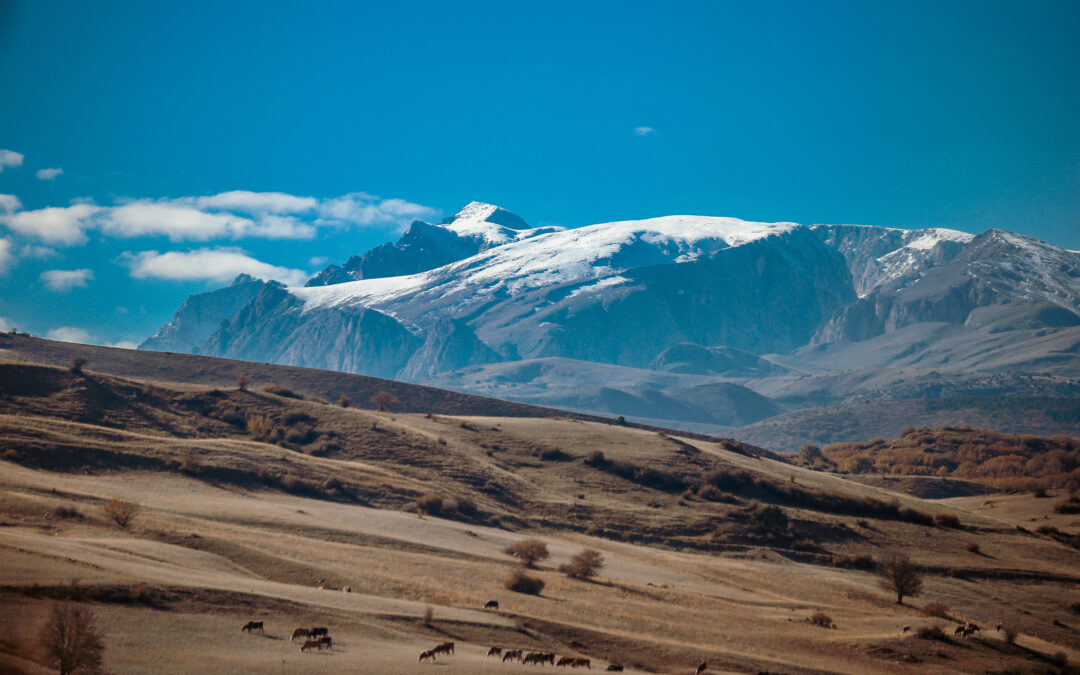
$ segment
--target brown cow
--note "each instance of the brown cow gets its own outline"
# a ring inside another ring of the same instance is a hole
[[[491,647],[487,653],[486,657],[498,656],[502,656],[502,648],[498,647]]]
[[[521,649],[515,649],[513,650],[507,650],[504,654],[502,660],[504,663],[515,659],[521,662],[523,653]]]
[[[323,649],[323,644],[321,640],[307,639],[301,647],[300,650],[302,652],[312,649],[320,650]]]
[[[542,660],[545,655],[540,653],[531,653],[523,657],[521,662],[524,664],[538,664],[542,663]]]
[[[577,660],[573,657],[569,657],[565,656],[558,660],[558,662],[554,665],[559,666],[571,666]]]
[[[579,658],[581,657],[575,659],[571,665],[573,668],[584,667],[591,670],[591,663],[590,659],[586,658]]]
[[[607,667],[606,671],[611,672],[622,672],[624,669],[622,665],[616,664],[611,664]]]
[[[438,645],[434,647],[431,651],[436,654],[440,653],[444,653],[452,655],[454,654],[454,642],[446,642]]]
[[[305,638],[309,637],[310,633],[307,628],[300,627],[295,629],[291,636],[290,641],[294,641],[298,638]]]
[[[696,674],[699,675],[705,672],[707,668],[707,662],[703,662],[697,667]]]
[[[434,650],[428,650],[421,652],[418,658],[418,662],[422,662],[426,660],[435,661],[435,656],[436,654]]]

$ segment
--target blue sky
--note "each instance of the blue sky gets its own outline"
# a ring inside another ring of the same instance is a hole
[[[678,213],[733,216],[757,220],[947,227],[975,232],[999,226],[1080,250],[1080,2],[400,2],[392,3],[206,2],[68,2],[0,0],[0,151],[0,245],[0,325],[111,344],[142,340],[165,321],[188,294],[222,285],[223,276],[244,268],[292,280],[393,237],[412,217],[437,218],[474,199],[500,204],[535,224],[575,225]]]

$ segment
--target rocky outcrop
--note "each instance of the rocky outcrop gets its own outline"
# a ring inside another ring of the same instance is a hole
[[[172,320],[140,345],[139,349],[188,353],[199,353],[199,349],[218,328],[223,320],[231,318],[258,293],[266,283],[245,274],[240,274],[229,287],[189,296],[175,313]]]

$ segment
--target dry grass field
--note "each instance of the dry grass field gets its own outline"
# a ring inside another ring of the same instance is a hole
[[[239,673],[372,672],[515,673],[545,668],[485,656],[490,646],[590,659],[592,671],[618,663],[628,672],[692,673],[703,660],[709,673],[847,673],[1066,672],[1080,661],[1080,550],[1037,530],[1045,523],[1064,533],[1080,534],[1080,516],[1052,512],[1060,497],[937,490],[937,500],[798,466],[744,445],[586,419],[517,412],[470,396],[468,416],[428,391],[388,412],[341,406],[332,374],[306,390],[294,370],[258,365],[258,379],[244,391],[236,389],[235,362],[199,361],[217,380],[186,377],[182,367],[153,372],[167,355],[97,353],[80,373],[64,367],[66,346],[19,338],[0,345],[0,495],[0,672],[47,672],[40,633],[53,604],[68,601],[91,610],[104,637],[107,672]],[[905,553],[923,570],[923,592],[898,605],[870,566],[892,551]],[[503,582],[523,565],[504,551],[528,537],[544,541],[551,556],[525,572],[545,582],[539,596],[507,590]],[[585,548],[601,552],[605,564],[592,580],[572,579],[558,569]],[[301,652],[291,633],[299,626],[327,626],[332,648]],[[113,499],[139,505],[125,528],[104,511]],[[419,653],[449,640],[455,653],[418,664]],[[982,629],[969,639],[953,637],[953,628],[972,621]],[[49,366],[18,345],[51,350]],[[1013,643],[995,626],[1001,621],[1017,629]],[[262,621],[265,632],[241,632],[248,621]],[[831,629],[808,621],[819,612],[829,616]],[[940,639],[919,630],[936,626],[945,630]]]

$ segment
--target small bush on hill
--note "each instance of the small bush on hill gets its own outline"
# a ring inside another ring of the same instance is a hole
[[[942,513],[933,517],[938,526],[949,528],[960,528],[960,523],[959,518],[953,514]]]
[[[519,558],[528,567],[533,567],[536,562],[549,558],[550,554],[545,542],[537,539],[524,539],[510,545],[505,551],[506,554]]]
[[[442,496],[435,494],[426,494],[417,499],[416,504],[417,508],[422,512],[431,515],[437,515],[442,512],[443,501]]]
[[[871,555],[863,553],[859,554],[834,556],[833,561],[834,566],[842,567],[865,570],[872,570],[876,567],[876,563]]]
[[[525,594],[540,595],[546,583],[540,578],[528,576],[522,572],[518,571],[512,574],[505,582],[505,587],[509,590]]]
[[[1020,632],[1018,623],[1014,620],[1010,619],[1005,621],[1003,624],[1002,629],[1006,642],[1010,644],[1014,644],[1016,639]]]
[[[809,619],[809,622],[813,625],[819,626],[825,628],[833,628],[835,625],[831,617],[823,612],[819,611],[813,614]]]
[[[122,528],[126,528],[141,509],[138,504],[118,499],[113,499],[103,507],[104,513]]]
[[[247,376],[242,375],[237,378],[236,384],[239,391],[243,392],[247,391],[250,385],[251,381]]]
[[[951,642],[939,625],[932,625],[930,626],[922,626],[917,629],[915,634],[918,639],[931,640],[943,642]]]
[[[368,400],[381,412],[389,410],[398,405],[400,402],[398,398],[386,391],[379,391]]]
[[[88,363],[88,359],[84,357],[73,357],[69,364],[69,371],[75,374],[82,374],[84,366]]]
[[[255,415],[248,418],[246,423],[248,434],[252,439],[263,441],[271,440],[278,435],[278,431],[273,423],[268,417],[261,415]]]
[[[975,542],[969,542],[966,547],[966,551],[976,554],[980,554],[981,552],[980,545]]]
[[[290,443],[298,445],[305,445],[311,443],[317,439],[319,434],[316,430],[306,423],[299,423],[285,433],[285,440]]]
[[[567,461],[573,458],[564,452],[559,448],[554,446],[550,446],[540,451],[539,454],[540,459],[547,461]]]
[[[54,517],[62,519],[76,519],[81,520],[86,517],[76,508],[72,506],[57,506],[52,512]]]
[[[604,565],[604,560],[602,554],[595,550],[589,549],[585,549],[571,558],[570,562],[559,567],[559,571],[574,579],[586,580],[597,574]]]
[[[350,397],[346,395],[342,395],[338,401],[338,405],[343,408],[349,408],[352,402]]]
[[[278,385],[267,385],[262,391],[281,397],[303,400],[304,396],[301,394],[285,387]]]
[[[789,526],[789,519],[786,513],[780,508],[774,505],[769,505],[765,506],[760,506],[751,514],[750,523],[758,531],[770,534],[778,535],[782,535],[786,533]]]
[[[924,613],[930,616],[948,620],[952,620],[952,618],[949,614],[949,609],[943,602],[930,602],[923,609]]]
[[[1054,507],[1054,512],[1061,514],[1076,514],[1080,513],[1080,496],[1072,495],[1069,498],[1058,503]]]

